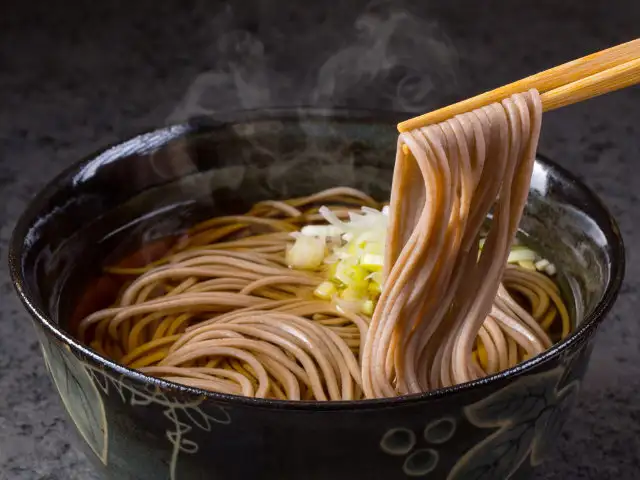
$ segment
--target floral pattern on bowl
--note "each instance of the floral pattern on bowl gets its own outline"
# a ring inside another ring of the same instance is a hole
[[[380,443],[382,450],[389,455],[404,456],[403,472],[409,477],[420,477],[429,474],[437,467],[439,460],[439,453],[435,447],[448,441],[454,436],[456,429],[456,420],[450,417],[445,417],[429,423],[425,428],[422,436],[428,447],[414,449],[418,443],[416,435],[413,431],[406,428],[395,428],[388,431],[383,437]]]
[[[168,476],[170,480],[178,480],[177,467],[180,453],[193,454],[198,453],[199,445],[186,436],[196,427],[208,433],[215,424],[226,425],[231,423],[230,415],[224,407],[217,407],[218,416],[213,416],[200,408],[200,401],[182,402],[170,399],[159,387],[148,384],[142,390],[126,380],[115,378],[101,368],[82,361],[69,351],[63,352],[60,346],[42,335],[40,339],[45,363],[67,412],[83,439],[104,465],[108,465],[109,447],[108,423],[103,399],[101,393],[107,396],[113,392],[125,403],[132,407],[144,407],[154,404],[163,408],[163,414],[170,421],[166,431],[166,438],[172,447]]]
[[[524,376],[487,397],[463,408],[464,419],[475,428],[495,431],[459,458],[447,475],[447,480],[494,480],[498,478],[508,480],[529,457],[532,466],[537,466],[543,462],[569,417],[569,413],[576,401],[589,358],[591,345],[585,345],[558,367],[544,372]],[[385,454],[404,457],[403,472],[408,477],[428,477],[438,466],[440,455],[437,447],[453,439],[456,432],[456,420],[450,416],[431,421],[425,428],[422,435],[425,445],[419,445],[419,438],[413,430],[403,427],[389,429],[381,438],[380,447]]]
[[[70,352],[64,352],[61,345],[49,341],[44,335],[40,335],[40,343],[46,367],[61,398],[64,406],[72,421],[83,439],[104,465],[108,464],[108,427],[105,408],[102,398],[98,389],[87,369],[82,366]]]

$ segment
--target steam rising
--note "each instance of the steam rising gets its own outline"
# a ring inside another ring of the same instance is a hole
[[[340,16],[309,26],[296,25],[295,33],[276,31],[261,11],[261,28],[237,28],[240,23],[231,7],[227,7],[213,19],[210,30],[215,39],[210,54],[213,67],[197,77],[166,121],[171,124],[184,122],[195,117],[225,118],[223,114],[239,110],[307,106],[327,108],[344,107],[374,110],[417,112],[430,110],[446,102],[456,91],[457,53],[435,21],[424,19],[387,1],[370,4],[357,18],[347,19]],[[239,124],[233,127],[238,137],[251,142],[251,148],[245,149],[234,157],[232,166],[216,170],[208,185],[196,182],[186,185],[192,195],[206,202],[221,185],[236,186],[264,198],[285,198],[339,185],[351,185],[369,192],[388,192],[390,180],[377,169],[360,166],[356,170],[351,138],[341,138],[328,122],[306,121],[303,114],[298,127],[303,130],[304,144],[289,148],[270,140],[281,137],[285,124],[278,121]],[[377,153],[392,161],[395,144],[391,134],[389,143],[391,148],[389,154]],[[255,160],[257,155],[262,159],[259,167]],[[337,141],[325,141],[333,135]],[[169,170],[175,172],[175,167],[169,164]]]
[[[434,108],[455,93],[458,57],[451,43],[435,21],[422,18],[386,2],[371,5],[350,24],[346,31],[330,21],[291,35],[283,35],[275,40],[263,38],[245,29],[228,28],[238,23],[229,6],[213,20],[211,32],[220,32],[211,53],[215,68],[201,74],[190,86],[184,98],[168,118],[169,123],[181,122],[200,115],[214,115],[218,112],[249,109],[300,105],[324,107],[348,106],[360,108],[416,112]]]
[[[347,19],[336,5],[305,5],[304,10],[321,7],[334,16],[302,27],[295,18],[285,25],[276,26],[270,19],[272,6],[259,12],[260,28],[253,28],[239,20],[231,7],[224,8],[211,22],[210,68],[197,76],[167,120],[167,124],[180,124],[197,117],[226,118],[229,112],[274,107],[292,107],[301,113],[298,123],[277,120],[231,124],[229,133],[238,148],[207,149],[212,158],[198,158],[189,140],[179,136],[164,147],[146,152],[154,179],[161,187],[137,198],[145,212],[151,204],[157,214],[135,224],[128,236],[146,244],[191,224],[190,219],[182,218],[174,212],[188,212],[188,207],[171,209],[181,203],[203,207],[206,213],[229,211],[236,203],[302,195],[339,185],[354,186],[383,199],[389,194],[391,165],[394,159],[395,129],[390,124],[381,126],[380,131],[366,130],[358,148],[354,148],[355,133],[346,133],[320,117],[306,117],[298,107],[346,107],[373,110],[414,112],[427,111],[445,103],[456,93],[457,54],[436,22],[415,15],[396,6],[401,0],[392,3],[384,1],[369,5],[360,15]],[[125,181],[146,183],[151,172],[146,170]],[[366,148],[372,161],[362,159],[364,154],[359,149]],[[281,141],[286,130],[295,141]],[[388,160],[388,169],[373,165]]]

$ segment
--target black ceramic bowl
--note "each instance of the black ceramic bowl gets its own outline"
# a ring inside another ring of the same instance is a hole
[[[241,211],[257,200],[305,194],[336,185],[353,185],[383,199],[388,195],[396,142],[395,119],[365,112],[296,111],[255,111],[224,118],[200,120],[147,133],[97,153],[62,173],[37,196],[17,225],[11,245],[10,266],[17,291],[35,321],[45,361],[66,408],[90,456],[107,479],[166,479],[389,480],[416,477],[456,480],[526,478],[533,467],[541,463],[555,441],[578,394],[590,354],[594,334],[616,297],[624,272],[623,242],[613,219],[595,195],[571,175],[541,156],[536,162],[528,205],[521,228],[558,265],[577,325],[573,335],[549,351],[501,374],[456,387],[410,397],[345,403],[287,402],[252,399],[210,393],[153,379],[115,364],[75,341],[66,329],[107,257],[135,250],[142,244],[173,234],[201,219],[223,212]]]

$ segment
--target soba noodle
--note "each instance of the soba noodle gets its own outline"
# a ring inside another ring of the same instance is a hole
[[[533,90],[447,121],[400,135],[388,215],[389,224],[379,291],[367,290],[367,300],[355,309],[347,286],[328,280],[335,265],[340,238],[334,235],[304,236],[305,228],[313,232],[344,225],[341,221],[380,211],[382,205],[359,190],[340,186],[306,197],[257,203],[247,214],[214,218],[197,225],[162,258],[139,268],[111,267],[106,272],[123,280],[123,287],[111,307],[92,313],[80,322],[76,335],[96,351],[124,365],[167,380],[216,392],[254,397],[296,400],[351,400],[417,393],[472,380],[510,367],[547,349],[555,338],[569,335],[569,316],[557,286],[548,275],[507,262],[525,204],[541,122],[541,103],[537,92]],[[292,260],[300,242],[313,242],[315,256],[304,250],[302,268]],[[480,251],[481,227],[493,207],[493,219]],[[374,282],[375,269],[362,282]]]

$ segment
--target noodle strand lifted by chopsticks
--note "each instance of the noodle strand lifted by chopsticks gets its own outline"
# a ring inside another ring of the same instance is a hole
[[[542,107],[537,91],[531,91],[438,124],[400,134],[390,204],[390,229],[385,260],[387,288],[382,293],[376,308],[365,343],[362,369],[364,392],[367,397],[385,397],[419,392],[475,379],[485,373],[472,360],[473,343],[488,315],[530,355],[540,352],[547,340],[543,331],[532,332],[523,321],[508,322],[515,319],[504,311],[492,306],[526,200],[540,129]],[[482,222],[493,206],[494,215],[480,258],[477,249]],[[491,348],[491,363],[501,350],[501,356],[507,355],[505,349]],[[425,366],[436,370],[435,374],[427,374]],[[404,152],[402,145],[409,147],[410,155]]]
[[[117,266],[106,271],[122,281],[122,288],[112,306],[92,313],[80,322],[76,336],[100,353],[131,368],[178,383],[220,393],[291,400],[352,400],[417,393],[472,380],[508,368],[549,348],[553,338],[569,335],[570,319],[555,282],[543,274],[513,265],[505,267],[527,196],[541,119],[540,95],[533,90],[442,123],[400,134],[390,202],[383,275],[384,285],[372,314],[351,310],[335,298],[318,298],[316,287],[326,281],[331,265],[326,263],[314,269],[289,268],[286,255],[303,225],[327,225],[321,206],[326,206],[341,220],[362,208],[379,209],[382,205],[360,191],[340,186],[305,197],[257,202],[246,215],[216,217],[196,225],[162,258],[136,268]],[[479,246],[481,227],[493,207],[493,218],[481,252]]]

